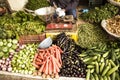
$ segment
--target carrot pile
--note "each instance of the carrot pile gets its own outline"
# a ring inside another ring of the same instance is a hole
[[[62,53],[64,52],[58,47],[59,46],[53,45],[52,46],[46,49],[38,49],[38,53],[36,53],[33,61],[33,65],[37,68],[37,73],[38,75],[42,75],[43,78],[48,78],[50,77],[55,78],[53,77],[58,78],[59,77],[58,72],[60,72],[60,69],[62,65],[61,54]]]

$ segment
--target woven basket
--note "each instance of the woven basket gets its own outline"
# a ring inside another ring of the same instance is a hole
[[[117,2],[113,0],[107,0],[107,1],[116,6],[120,6],[120,2]]]
[[[111,32],[107,30],[106,26],[107,24],[106,20],[102,20],[101,25],[106,32],[110,35],[115,37],[116,38],[120,38],[120,36],[116,35],[117,34],[111,33]]]
[[[20,45],[21,44],[34,43],[39,43],[45,39],[45,32],[44,34],[34,35],[28,35],[20,36],[19,41]]]

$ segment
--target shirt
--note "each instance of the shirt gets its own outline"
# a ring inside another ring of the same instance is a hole
[[[77,5],[79,4],[79,0],[50,0],[50,3],[53,7],[53,1],[57,6],[58,7],[59,7],[66,10],[72,9],[76,9]]]

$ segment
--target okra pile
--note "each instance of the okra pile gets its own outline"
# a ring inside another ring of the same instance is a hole
[[[99,48],[94,47],[90,49],[83,51],[82,54],[78,55],[80,56],[80,59],[82,59],[84,63],[88,64],[87,65],[87,69],[86,80],[120,80],[120,69],[119,71],[120,67],[120,45],[116,44],[118,43],[113,43],[109,42],[111,43],[107,45],[103,45],[102,49],[101,47]]]
[[[60,74],[61,76],[72,77],[80,77],[85,78],[86,76],[86,64],[84,64],[84,62],[79,58],[79,54],[81,53],[82,48],[75,44],[77,43],[73,42],[75,41],[71,39],[64,33],[62,33],[58,35],[57,36],[54,42],[57,46],[58,46],[63,50],[62,57],[62,63],[63,61],[62,68],[60,70]]]

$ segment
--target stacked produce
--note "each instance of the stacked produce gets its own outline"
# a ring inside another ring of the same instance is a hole
[[[83,53],[79,55],[80,57],[83,61],[83,62],[87,64],[87,71],[86,80],[120,80],[120,70],[118,70],[120,67],[120,53],[119,55],[120,49],[118,45],[115,44],[117,43],[112,43],[112,47],[111,44],[107,44],[110,45],[106,47],[106,46],[105,44],[103,49],[95,48],[95,47],[91,49],[89,49],[85,51],[83,51]]]
[[[96,46],[98,46],[100,44],[106,44],[107,40],[108,42],[108,37],[107,33],[102,30],[102,28],[97,25],[96,26],[91,24],[83,24],[79,26],[78,35],[78,45],[82,47],[83,48],[90,48]]]
[[[5,39],[10,38],[14,38],[18,37],[17,38],[22,35],[27,35],[38,34],[42,33],[45,29],[45,23],[41,21],[40,20],[37,16],[34,16],[30,14],[26,13],[22,11],[17,12],[10,14],[12,15],[8,14],[4,15],[5,16],[0,17],[0,38]]]
[[[120,15],[118,15],[114,17],[106,20],[107,21],[106,28],[106,29],[112,33],[117,35],[120,36]]]
[[[99,7],[95,7],[95,9],[91,9],[89,12],[81,14],[80,17],[81,18],[86,21],[93,23],[100,23],[103,19],[107,19],[112,17],[116,15],[119,11],[119,8],[109,3],[105,4],[105,5],[100,7],[99,9]]]
[[[62,65],[61,54],[63,52],[58,46],[54,45],[51,46],[51,47],[44,49],[38,49],[38,53],[37,54],[36,53],[33,61],[33,65],[38,69],[37,74],[40,75],[42,74],[42,77],[44,78],[48,77],[46,78],[53,77],[58,78],[59,77],[58,73],[60,72],[60,69]]]
[[[63,50],[62,59],[63,62],[62,67],[60,70],[60,74],[61,76],[72,77],[80,77],[84,78],[86,75],[86,66],[83,62],[79,57],[79,53],[80,54],[82,49],[78,46],[76,45],[74,41],[67,36],[66,35],[65,33],[60,33],[62,34],[57,35],[55,39],[54,43],[57,45]]]
[[[35,10],[43,7],[47,7],[50,6],[49,2],[46,0],[28,0],[28,4],[27,2],[26,7],[28,9]]]
[[[11,62],[12,59],[15,53],[16,53],[15,50],[17,48],[18,40],[14,39],[3,39],[5,40],[0,39],[0,70],[7,71],[12,71]]]
[[[13,59],[12,60],[12,68],[13,68],[12,72],[16,73],[27,74],[33,74],[33,73],[35,70],[35,68],[32,64],[33,59],[36,52],[37,46],[36,44],[28,44],[20,46],[19,46],[18,50],[17,48],[18,53],[14,55]]]

